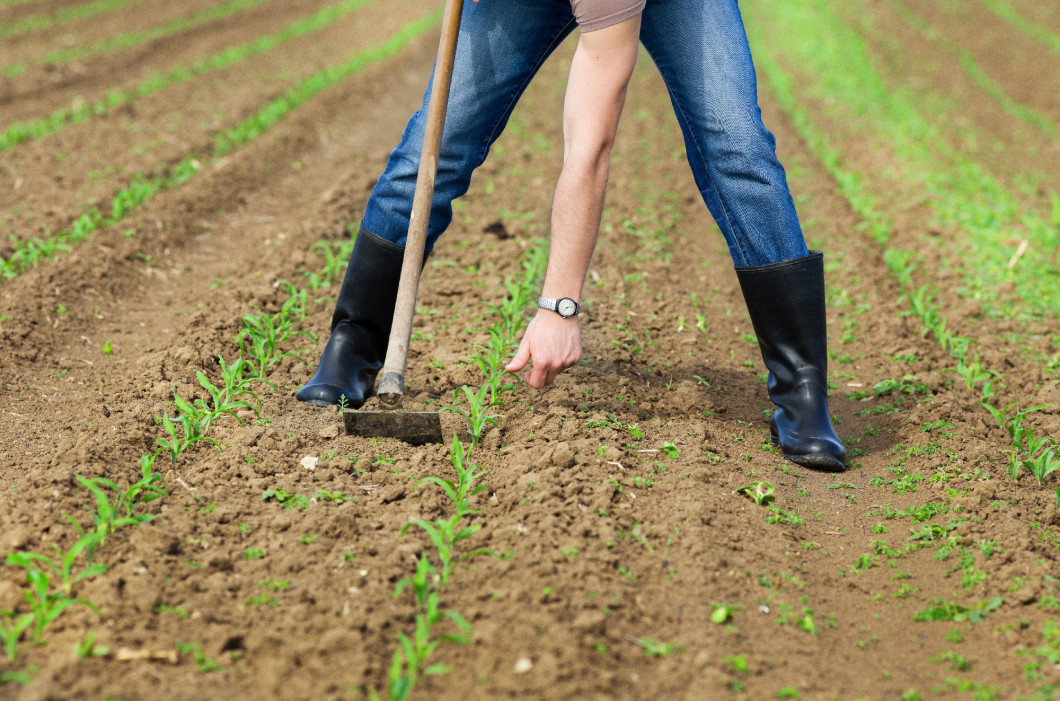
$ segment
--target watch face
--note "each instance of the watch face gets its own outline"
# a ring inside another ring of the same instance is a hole
[[[568,298],[563,298],[558,301],[557,308],[557,312],[564,317],[572,317],[577,313],[578,307],[577,303]]]

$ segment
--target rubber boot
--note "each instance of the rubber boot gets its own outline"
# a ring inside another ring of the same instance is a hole
[[[822,252],[812,250],[807,257],[762,266],[735,268],[766,366],[769,371],[768,388],[771,399],[778,408],[771,420],[771,433],[774,444],[779,445],[785,458],[806,467],[832,472],[845,470],[846,450],[831,424],[827,399],[827,352],[823,260]]]
[[[331,333],[314,377],[295,394],[298,400],[316,406],[344,405],[352,409],[360,408],[373,393],[376,375],[384,363],[391,328],[404,252],[404,248],[372,233],[362,227],[357,235],[333,315]]]

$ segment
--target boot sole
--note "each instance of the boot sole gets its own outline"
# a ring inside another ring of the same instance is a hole
[[[835,473],[843,472],[847,469],[845,463],[840,461],[833,457],[824,455],[800,455],[787,453],[782,451],[783,457],[787,460],[804,467],[820,471]],[[772,445],[780,448],[779,437],[771,435],[770,438]]]
[[[337,404],[324,400],[316,399],[310,399],[306,400],[298,400],[301,402],[308,405],[325,408],[326,407],[337,406]]]

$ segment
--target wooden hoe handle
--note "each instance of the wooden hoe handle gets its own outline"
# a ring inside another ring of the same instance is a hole
[[[427,120],[396,302],[393,322],[381,378],[377,392],[382,406],[387,409],[400,409],[403,397],[404,379],[419,279],[425,252],[426,239],[435,185],[436,174],[462,12],[463,0],[447,0],[442,23],[441,37],[431,90]]]

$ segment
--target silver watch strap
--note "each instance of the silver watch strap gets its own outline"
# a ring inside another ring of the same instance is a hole
[[[537,305],[539,308],[551,311],[557,311],[558,303],[559,300],[555,299],[551,299],[540,296],[537,301]]]

